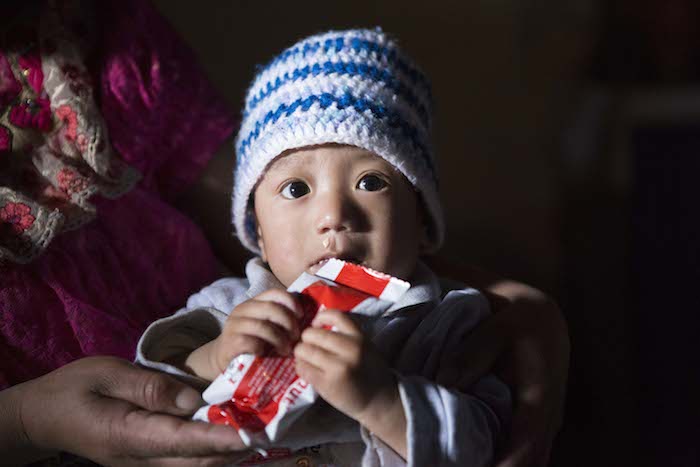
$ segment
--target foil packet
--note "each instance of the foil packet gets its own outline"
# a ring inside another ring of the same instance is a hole
[[[305,410],[311,406],[318,396],[312,386],[297,375],[293,357],[282,357],[272,353],[264,356],[243,354],[234,358],[223,373],[218,376],[203,393],[203,399],[208,403],[196,412],[192,419],[233,426],[247,447],[264,448],[275,445]],[[386,274],[361,266],[336,259],[330,259],[323,264],[315,274],[302,273],[287,290],[296,294],[304,312],[299,322],[302,330],[309,325],[317,313],[330,309],[353,313],[376,315],[389,309],[410,287],[409,283]]]

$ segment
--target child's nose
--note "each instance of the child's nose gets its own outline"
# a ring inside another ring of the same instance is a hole
[[[322,234],[332,231],[340,232],[354,229],[355,220],[357,208],[349,198],[341,194],[334,193],[322,197],[319,203],[318,210],[318,215],[316,223],[317,233]]]

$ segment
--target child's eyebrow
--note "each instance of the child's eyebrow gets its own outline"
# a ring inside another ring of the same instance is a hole
[[[271,163],[270,168],[274,168],[275,170],[279,170],[286,171],[294,169],[305,166],[309,164],[304,158],[282,156]]]

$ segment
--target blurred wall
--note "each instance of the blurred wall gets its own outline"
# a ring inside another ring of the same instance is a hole
[[[433,81],[436,105],[435,138],[441,176],[441,195],[447,215],[448,237],[442,254],[532,283],[553,293],[558,285],[561,248],[558,229],[558,141],[552,138],[562,123],[573,84],[587,50],[592,29],[590,2],[536,2],[511,0],[426,2],[413,0],[330,2],[320,0],[267,3],[258,2],[202,0],[195,2],[156,0],[156,4],[198,53],[207,72],[237,113],[256,64],[263,64],[292,43],[306,35],[331,29],[379,25],[395,35]]]

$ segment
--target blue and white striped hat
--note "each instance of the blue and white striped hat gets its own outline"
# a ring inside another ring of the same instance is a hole
[[[249,200],[258,181],[269,163],[286,150],[327,143],[348,144],[368,150],[381,157],[398,169],[420,193],[429,217],[427,252],[436,251],[444,238],[444,222],[437,189],[437,174],[430,139],[431,113],[431,92],[429,82],[391,38],[379,29],[358,29],[325,33],[306,38],[283,52],[258,73],[247,93],[242,123],[236,141],[237,162],[233,198],[233,220],[237,235],[245,247],[258,254],[256,226]]]

